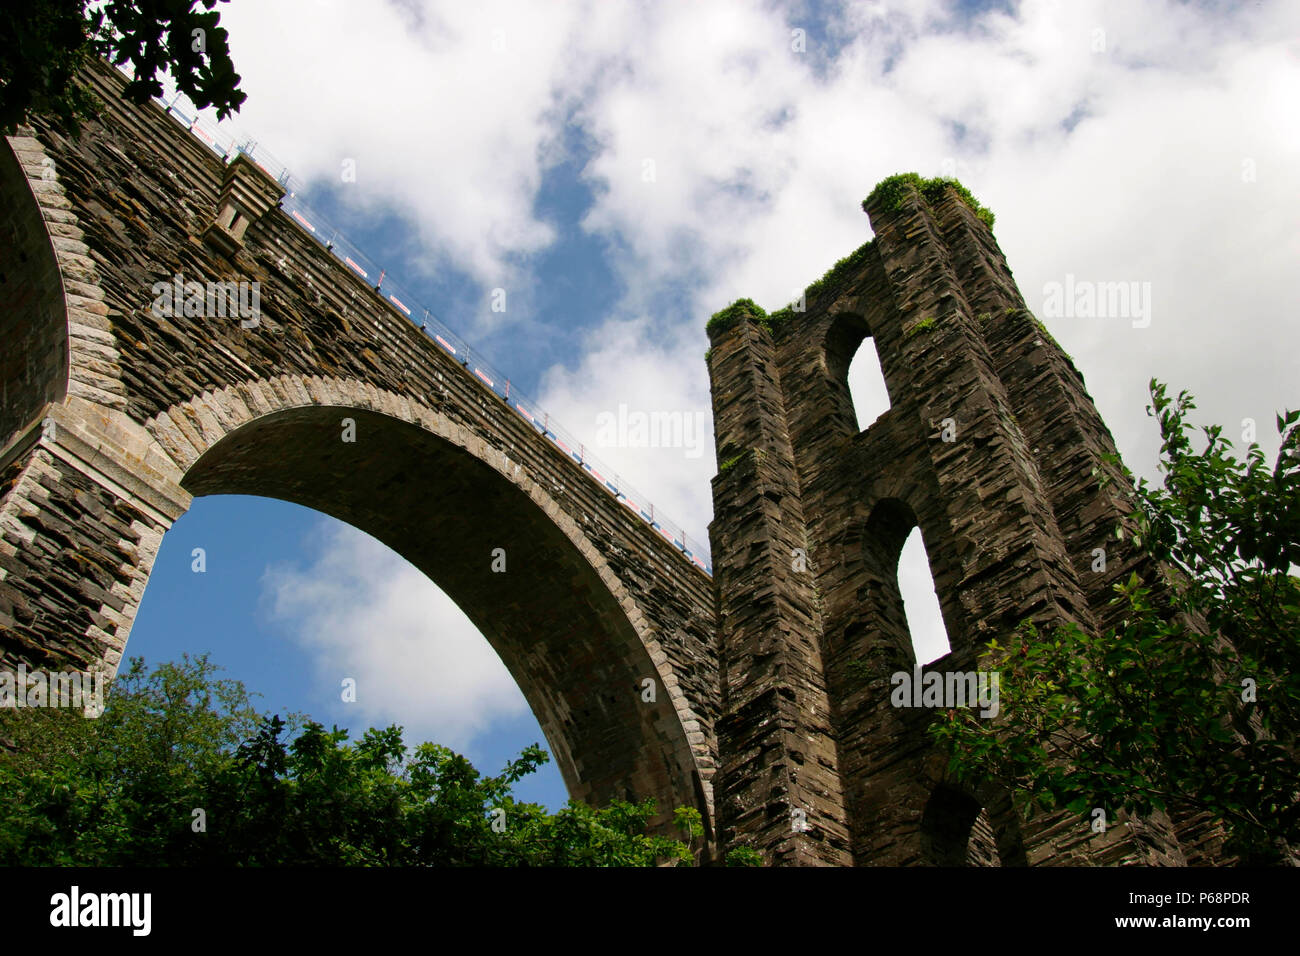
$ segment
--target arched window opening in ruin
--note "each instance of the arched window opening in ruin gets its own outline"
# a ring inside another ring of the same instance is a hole
[[[923,814],[921,826],[923,863],[934,866],[960,867],[965,866],[1002,866],[994,833],[988,814],[980,804],[968,795],[941,785],[932,794]]]
[[[939,603],[927,554],[919,527],[914,527],[903,546],[898,565],[898,581],[917,664],[927,664],[950,652],[951,647]]]
[[[859,430],[865,430],[882,414],[890,409],[890,401],[873,337],[868,336],[861,341],[849,365],[847,381]]]
[[[890,408],[890,401],[874,340],[866,320],[859,314],[844,312],[836,316],[825,333],[823,359],[832,394],[832,417],[858,431],[864,431],[882,414]]]

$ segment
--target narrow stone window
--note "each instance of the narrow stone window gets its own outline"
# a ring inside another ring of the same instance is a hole
[[[919,527],[914,527],[904,544],[898,563],[898,582],[917,664],[927,664],[949,653],[951,648],[942,616],[929,561]]]
[[[859,431],[867,429],[878,417],[890,408],[890,402],[873,337],[868,336],[862,340],[849,366],[847,380]]]

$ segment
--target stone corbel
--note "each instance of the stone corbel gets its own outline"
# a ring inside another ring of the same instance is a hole
[[[259,219],[278,204],[286,192],[284,187],[241,151],[227,166],[215,218],[205,231],[203,238],[228,257],[243,247],[243,237],[249,225]]]

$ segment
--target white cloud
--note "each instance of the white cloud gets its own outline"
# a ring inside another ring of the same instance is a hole
[[[247,99],[235,126],[259,133],[259,141],[305,181],[342,186],[342,161],[355,160],[356,181],[342,192],[361,214],[386,211],[406,217],[426,247],[430,269],[448,262],[493,287],[513,273],[510,258],[545,247],[554,238],[551,227],[531,216],[533,197],[540,183],[549,139],[557,132],[550,123],[554,84],[564,75],[567,38],[579,21],[579,8],[495,3],[395,6],[374,0],[278,0],[274,3],[243,1],[220,10]]]
[[[645,319],[609,321],[589,334],[580,362],[574,367],[552,366],[542,381],[543,406],[598,458],[617,472],[620,488],[628,484],[649,495],[648,500],[708,549],[706,528],[712,513],[710,498],[699,494],[716,472],[712,420],[707,384],[694,370],[704,364],[699,341],[657,336],[653,324]],[[637,433],[632,415],[672,416],[682,427]],[[602,429],[601,424],[608,421],[632,423],[627,429]],[[641,446],[643,441],[659,447]]]
[[[315,662],[318,685],[332,709],[322,719],[338,719],[351,729],[402,724],[407,742],[430,740],[462,751],[496,722],[529,712],[525,699],[498,656],[456,605],[424,575],[376,540],[341,522],[329,521],[308,542],[309,562],[302,566],[283,565],[267,568],[262,589],[272,616],[289,627],[292,636]],[[356,703],[342,703],[342,682],[346,677],[356,680]]]

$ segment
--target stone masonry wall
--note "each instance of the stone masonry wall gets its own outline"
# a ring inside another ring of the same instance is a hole
[[[792,454],[770,342],[747,322],[712,354],[714,373],[734,387],[713,390],[715,426],[728,440],[719,442],[719,460],[725,468],[714,480],[715,516],[710,528],[715,558],[723,716],[718,732],[727,742],[720,800],[724,842],[760,846],[776,863],[844,865],[850,862],[843,793],[822,661],[820,614],[810,576],[795,569],[808,548]]]

